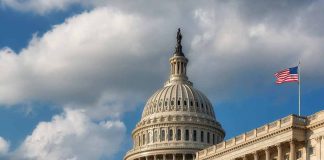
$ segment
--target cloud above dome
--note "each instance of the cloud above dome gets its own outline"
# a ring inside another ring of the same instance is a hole
[[[289,67],[297,64],[298,60],[302,61],[306,90],[321,89],[324,72],[318,68],[324,68],[323,58],[324,25],[323,14],[323,1],[233,1],[210,1],[206,2],[190,1],[183,3],[176,1],[149,2],[145,1],[101,1],[69,1],[63,0],[57,1],[51,0],[47,1],[35,0],[22,1],[14,0],[1,0],[2,7],[8,7],[28,13],[34,13],[45,16],[56,11],[67,11],[71,6],[78,5],[89,10],[68,18],[61,24],[55,25],[45,33],[41,35],[35,34],[27,46],[20,51],[14,51],[8,46],[0,49],[0,105],[10,107],[21,103],[47,102],[63,108],[63,115],[57,115],[52,121],[39,124],[30,136],[26,138],[21,149],[32,153],[33,157],[43,157],[35,153],[39,151],[46,156],[59,154],[58,148],[65,145],[73,146],[81,139],[75,138],[68,142],[61,142],[54,148],[53,152],[48,151],[45,144],[39,144],[34,138],[40,136],[48,141],[51,149],[56,142],[42,132],[45,127],[51,128],[56,134],[51,136],[65,138],[72,135],[78,135],[77,131],[66,129],[62,135],[57,135],[59,131],[53,129],[57,124],[70,126],[69,117],[78,117],[94,128],[97,137],[102,138],[101,133],[106,133],[104,126],[94,123],[94,119],[102,122],[107,119],[118,119],[126,112],[134,109],[137,104],[142,104],[167,79],[169,68],[168,59],[174,52],[176,29],[181,26],[183,34],[183,50],[189,61],[188,68],[189,80],[193,82],[195,87],[201,89],[212,101],[219,101],[230,98],[234,100],[239,97],[271,92],[273,85],[273,73],[279,69]],[[73,157],[77,151],[73,150],[63,155]],[[113,126],[121,131],[115,134],[124,133],[123,127]],[[6,154],[8,146],[1,150]],[[103,154],[101,150],[97,154]],[[34,148],[39,145],[43,147]]]

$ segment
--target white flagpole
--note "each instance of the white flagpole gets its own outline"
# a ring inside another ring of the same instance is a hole
[[[299,93],[298,98],[298,105],[299,117],[301,114],[301,86],[300,88],[301,82],[301,71],[300,73],[301,69],[300,66],[300,62],[299,60],[298,69],[298,89]]]

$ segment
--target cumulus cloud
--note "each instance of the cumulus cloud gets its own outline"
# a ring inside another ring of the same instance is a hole
[[[291,4],[271,3],[270,7],[280,11],[274,13],[286,15],[285,6],[294,6],[293,13],[290,20],[280,26],[271,19],[280,19],[282,16],[275,16],[268,12],[262,16],[246,16],[251,14],[244,3],[226,2],[208,3],[191,1],[185,4],[171,1],[159,4],[159,14],[153,12],[156,6],[151,3],[146,4],[150,9],[141,10],[141,5],[134,3],[123,4],[113,0],[108,7],[99,7],[67,19],[64,23],[55,26],[43,35],[34,35],[28,46],[17,54],[9,48],[3,48],[0,52],[0,70],[2,74],[0,81],[0,102],[5,105],[9,105],[26,102],[43,101],[73,108],[94,108],[87,111],[93,117],[102,118],[108,115],[117,117],[122,113],[129,110],[138,102],[143,101],[166,80],[168,69],[168,59],[173,51],[176,28],[183,25],[184,49],[190,61],[188,70],[190,79],[200,88],[213,97],[226,97],[233,96],[242,91],[246,92],[258,90],[264,90],[267,86],[272,85],[273,73],[279,69],[295,65],[301,60],[306,72],[304,79],[311,76],[324,77],[324,73],[316,69],[324,66],[319,59],[323,59],[323,37],[319,34],[311,34],[305,28],[324,23],[320,21],[316,23],[303,23],[311,20],[313,15],[320,11],[320,5],[312,4],[321,2]],[[315,85],[319,83],[315,78],[311,83]],[[241,80],[247,84],[241,85]],[[96,109],[102,112],[92,112]],[[319,29],[315,32],[320,33]]]
[[[24,141],[22,145],[11,155],[15,159],[40,159],[38,160],[47,159],[55,160],[64,159],[73,159],[82,160],[108,158],[109,159],[118,151],[125,136],[126,129],[123,123],[119,121],[104,121],[97,123],[93,122],[84,112],[83,110],[79,110],[65,109],[64,113],[54,116],[50,122],[40,122],[34,130]]]
[[[0,136],[0,158],[8,153],[10,145],[10,143],[4,139],[4,138]]]
[[[93,9],[66,19],[64,23],[56,25],[43,35],[34,35],[28,46],[16,53],[8,47],[2,48],[0,52],[0,104],[9,106],[29,102],[48,102],[64,107],[64,114],[55,116],[51,122],[43,122],[38,125],[31,135],[27,137],[17,152],[17,155],[25,155],[18,158],[43,159],[49,158],[68,159],[79,158],[94,159],[103,156],[109,156],[116,152],[109,142],[115,140],[117,145],[122,141],[113,135],[124,135],[124,125],[118,121],[111,121],[96,123],[92,120],[101,121],[109,117],[118,118],[121,114],[132,109],[138,102],[142,102],[167,79],[168,69],[168,59],[172,54],[175,41],[176,28],[182,27],[184,52],[189,59],[188,73],[190,79],[198,89],[202,89],[212,100],[231,97],[267,92],[269,87],[273,85],[273,74],[276,70],[296,65],[301,59],[303,68],[303,78],[307,79],[308,90],[315,86],[321,86],[324,75],[322,59],[324,59],[324,40],[323,17],[318,17],[323,11],[323,1],[296,2],[292,1],[203,1],[187,1],[183,3],[172,1],[149,2],[145,1],[130,1],[126,4],[121,1],[86,1],[51,1],[31,0],[27,1],[9,0],[1,0],[2,4],[19,10],[45,14],[55,10],[65,10],[72,5],[93,6]],[[94,147],[98,142],[101,147]],[[84,151],[90,148],[91,153]]]
[[[167,48],[165,44],[158,45],[161,41],[159,39],[163,33],[156,33],[152,28],[158,28],[160,24],[159,20],[149,19],[144,19],[138,16],[125,13],[118,10],[106,8],[98,8],[98,9],[70,18],[65,23],[52,27],[54,28],[40,37],[35,35],[28,46],[19,53],[15,53],[9,48],[5,48],[0,51],[0,63],[2,75],[0,79],[0,100],[3,105],[9,105],[26,102],[43,101],[62,105],[87,107],[118,106],[122,105],[130,107],[119,107],[119,110],[129,110],[136,100],[143,98],[143,92],[149,91],[152,85],[164,79],[165,75],[161,74],[160,64],[167,62],[168,55],[162,59],[158,58],[159,52]],[[161,70],[168,70],[166,66]],[[149,24],[145,23],[148,21],[152,22]],[[117,107],[113,108],[118,112]]]

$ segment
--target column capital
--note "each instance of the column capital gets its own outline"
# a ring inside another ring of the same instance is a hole
[[[322,140],[323,137],[321,136],[317,136],[319,137],[314,138],[318,141]]]
[[[297,140],[295,139],[290,139],[289,143],[291,144],[295,144]]]
[[[270,147],[271,146],[266,146],[268,147],[264,147],[263,150],[265,151],[269,151]]]
[[[281,148],[282,147],[282,143],[278,142],[280,143],[278,143],[275,145],[277,148]]]

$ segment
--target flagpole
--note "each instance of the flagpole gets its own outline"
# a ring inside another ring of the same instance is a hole
[[[300,66],[300,62],[299,60],[298,69],[298,79],[299,77],[298,82],[298,93],[299,91],[298,100],[298,111],[300,117],[301,114],[301,86],[300,88],[301,82],[301,71],[300,73],[301,69]]]

